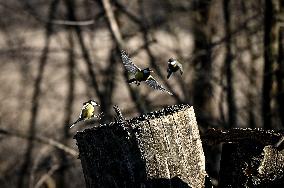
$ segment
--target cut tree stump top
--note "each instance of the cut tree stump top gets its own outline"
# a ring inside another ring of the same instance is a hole
[[[75,136],[79,148],[80,156],[87,187],[196,187],[204,187],[205,178],[206,174],[205,169],[205,160],[193,107],[186,105],[176,105],[153,112],[122,122],[116,122],[101,126],[97,128],[87,129],[81,132],[78,132]]]

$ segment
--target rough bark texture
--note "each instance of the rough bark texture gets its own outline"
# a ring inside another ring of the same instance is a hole
[[[85,177],[87,187],[160,187],[196,187],[204,187],[205,178],[206,174],[205,169],[205,160],[201,142],[193,108],[186,105],[180,105],[166,108],[160,111],[154,112],[120,123],[117,122],[91,129],[87,129],[82,132],[78,132],[75,137],[77,141],[80,153],[80,157]]]
[[[282,127],[283,129],[284,127],[284,28],[282,27],[280,27],[279,32],[279,44],[278,61],[278,65],[276,73],[277,83],[277,95],[278,113],[279,117],[281,121]],[[283,6],[283,10],[282,11],[284,16],[284,8]],[[283,22],[284,24],[284,19]],[[283,5],[284,6],[284,3]]]
[[[264,63],[263,82],[262,93],[263,97],[262,102],[262,110],[263,126],[265,129],[269,129],[273,128],[273,119],[272,115],[274,114],[275,109],[273,103],[275,103],[274,99],[276,95],[273,89],[273,86],[278,84],[274,83],[276,82],[275,73],[277,65],[278,50],[279,46],[278,39],[279,39],[278,34],[279,27],[277,24],[276,16],[279,9],[279,0],[265,0],[264,23]]]
[[[228,124],[227,124],[230,128],[235,127],[236,127],[237,121],[237,115],[236,111],[237,111],[235,96],[234,83],[234,72],[232,68],[233,66],[233,58],[231,45],[232,45],[231,25],[230,8],[230,0],[223,0],[224,19],[225,25],[225,31],[227,40],[225,44],[226,50],[226,55],[224,64],[224,68],[226,72],[226,87],[227,95],[228,117]]]
[[[260,176],[264,176],[271,177],[272,179],[274,178],[283,176],[284,164],[284,149],[280,150],[280,151],[270,145],[266,146],[265,146],[263,150],[264,154],[263,160],[262,160],[261,164],[258,169],[258,174],[259,172]]]
[[[244,131],[236,130],[231,130],[231,133],[236,131],[235,135],[231,137],[231,142],[227,139],[222,140],[226,142],[223,146],[220,169],[220,178],[219,187],[278,187],[283,186],[284,182],[283,163],[284,159],[284,150],[274,146],[277,142],[281,136],[278,135],[281,133],[273,133],[273,131],[253,130],[249,130]],[[239,133],[238,139],[236,139],[236,134]],[[249,137],[246,133],[250,132],[251,134]],[[219,136],[224,138],[225,134]],[[258,135],[259,137],[255,137]],[[272,144],[274,145],[267,145]]]
[[[249,128],[235,128],[226,130],[216,129],[213,128],[208,130],[203,134],[201,138],[204,145],[216,145],[222,143],[241,142],[249,140],[253,140],[258,142],[260,143],[264,146],[265,145],[269,145],[277,143],[282,136],[284,132],[278,132],[271,130],[265,130],[257,128],[253,129]]]

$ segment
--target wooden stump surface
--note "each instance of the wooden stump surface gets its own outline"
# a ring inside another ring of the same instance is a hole
[[[206,174],[205,169],[205,160],[204,156],[198,128],[193,108],[187,105],[174,105],[127,121],[113,123],[101,126],[97,128],[89,129],[77,133],[75,137],[77,142],[87,187],[171,187],[196,187],[194,188],[204,187],[204,183]]]

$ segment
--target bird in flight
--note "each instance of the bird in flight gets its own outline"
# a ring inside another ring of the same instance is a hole
[[[135,82],[138,86],[143,81],[149,86],[153,88],[154,89],[166,92],[171,95],[173,95],[171,92],[166,89],[161,85],[151,76],[151,72],[154,72],[149,68],[141,69],[134,64],[130,58],[129,58],[127,53],[123,50],[121,52],[122,63],[123,61],[124,66],[128,72],[134,75],[134,78],[128,80],[128,83],[132,83]]]
[[[180,71],[181,76],[183,73],[183,68],[181,63],[177,60],[173,58],[170,58],[168,61],[168,66],[167,71],[168,74],[167,77],[168,80],[173,72],[177,72],[179,69]]]
[[[96,115],[95,114],[95,107],[97,106],[101,106],[94,100],[90,100],[88,101],[83,103],[83,106],[80,113],[79,117],[75,122],[70,125],[70,129],[71,128],[77,124],[78,122],[93,118],[93,117],[100,118],[100,115],[102,114]]]

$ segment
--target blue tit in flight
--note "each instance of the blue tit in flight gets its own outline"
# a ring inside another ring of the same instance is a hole
[[[121,51],[121,55],[122,61],[124,66],[128,72],[134,75],[134,78],[128,80],[128,83],[132,83],[135,82],[138,86],[143,81],[149,86],[153,88],[154,89],[166,92],[171,95],[173,95],[171,92],[166,89],[161,85],[151,76],[151,72],[154,72],[149,68],[141,69],[135,65],[124,50]]]
[[[181,76],[183,73],[183,68],[181,63],[177,60],[173,58],[170,58],[168,61],[168,66],[167,71],[168,74],[167,77],[168,80],[173,72],[177,72],[179,69],[180,71]]]
[[[90,100],[88,101],[83,103],[83,106],[80,113],[79,117],[74,123],[70,125],[70,129],[71,128],[77,124],[78,122],[88,120],[86,119],[90,119],[94,117],[100,118],[99,117],[99,115],[95,115],[95,106],[101,106],[94,100]]]

